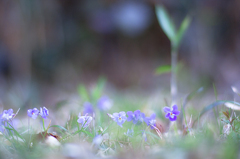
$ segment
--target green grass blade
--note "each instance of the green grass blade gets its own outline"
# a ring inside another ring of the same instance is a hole
[[[98,100],[101,96],[104,88],[105,86],[106,81],[105,78],[102,77],[98,79],[96,86],[92,91],[92,97],[94,101]]]
[[[6,129],[14,131],[15,134],[24,141],[26,140],[12,127],[9,123],[9,125],[13,128],[10,128],[6,126],[5,127]]]
[[[85,86],[83,85],[79,85],[78,88],[78,93],[84,102],[85,101],[90,101],[89,94]]]
[[[183,36],[188,28],[191,21],[191,18],[188,16],[186,16],[184,20],[183,20],[179,29],[177,33],[176,37],[175,41],[176,39],[176,43],[177,47],[176,45],[177,48],[179,46]]]
[[[175,35],[176,33],[174,24],[172,20],[168,14],[166,10],[163,6],[156,6],[155,8],[158,21],[162,29],[172,43],[174,40],[176,35]]]
[[[87,131],[83,130],[81,131],[86,134],[87,135],[88,135],[93,138],[94,136],[94,135]]]

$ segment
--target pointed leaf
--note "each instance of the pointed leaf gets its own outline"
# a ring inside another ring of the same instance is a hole
[[[94,100],[96,100],[101,97],[106,81],[105,78],[101,78],[103,77],[99,78],[95,87],[92,91],[92,96]]]
[[[227,117],[228,120],[230,118],[229,113],[228,111],[224,112],[223,110],[223,114]]]
[[[89,136],[93,138],[94,136],[94,135],[87,131],[83,130],[82,131],[82,132]]]
[[[162,74],[171,72],[171,66],[169,65],[162,65],[164,66],[159,66],[155,71],[156,76],[157,75],[161,75]]]
[[[175,36],[176,33],[174,24],[172,20],[168,14],[166,10],[163,6],[156,6],[155,8],[157,17],[158,19],[158,21],[162,29],[167,36],[171,42],[173,42],[175,38],[176,34]]]
[[[78,88],[78,93],[84,102],[85,101],[89,101],[89,95],[87,90],[85,86],[83,85],[79,85]]]
[[[8,124],[8,126],[12,126],[10,127],[12,128],[5,126],[6,129],[14,131],[15,134],[24,141],[25,141],[23,137],[16,131],[12,125]]]
[[[178,47],[179,46],[183,36],[188,28],[190,23],[190,21],[191,21],[189,16],[186,16],[184,20],[183,20],[179,29],[176,36],[176,46]]]

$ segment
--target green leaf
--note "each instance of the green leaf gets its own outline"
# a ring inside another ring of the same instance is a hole
[[[171,71],[171,66],[169,65],[161,65],[163,66],[158,66],[160,67],[156,68],[155,73],[156,75],[160,75],[166,73],[170,73]],[[183,63],[182,62],[178,62],[177,66],[175,71],[178,72],[183,68]]]
[[[88,135],[93,138],[94,137],[93,134],[90,133],[90,132],[83,130],[81,131],[86,134],[87,135]]]
[[[102,78],[102,77],[98,79],[96,86],[93,90],[92,92],[92,96],[94,100],[98,100],[101,96],[106,82],[105,78]]]
[[[5,126],[6,129],[14,131],[15,134],[24,141],[26,140],[11,126],[13,125],[7,124],[13,128],[6,127],[8,126]]]
[[[78,88],[78,93],[81,97],[83,101],[89,101],[89,95],[87,90],[85,86],[83,85],[79,85]]]
[[[171,72],[171,66],[169,65],[162,65],[164,66],[159,66],[155,71],[156,76],[157,75],[161,75],[162,74]]]
[[[175,39],[176,47],[178,47],[179,46],[183,36],[188,28],[191,21],[189,16],[186,16],[184,20],[182,22],[178,31]]]
[[[168,14],[166,10],[163,6],[158,6],[158,4],[155,8],[158,21],[162,29],[167,36],[171,42],[175,42],[174,41],[176,34],[175,28],[174,24],[172,20]]]

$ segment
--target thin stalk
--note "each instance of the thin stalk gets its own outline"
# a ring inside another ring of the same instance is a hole
[[[44,119],[42,119],[43,126],[44,132],[45,130]]]
[[[77,124],[78,131],[80,131],[80,127],[78,123]],[[80,133],[78,135],[79,137],[79,141],[80,139]],[[76,120],[79,120],[77,118],[79,117],[76,117]]]
[[[174,106],[172,105],[177,104],[177,57],[178,59],[177,49],[175,49],[174,44],[172,44],[171,49],[172,50],[171,53],[171,94],[172,100],[171,105]]]
[[[28,116],[28,135],[30,136],[28,145],[28,149],[31,144],[31,139],[32,133],[30,134],[31,125],[30,124],[30,118]]]

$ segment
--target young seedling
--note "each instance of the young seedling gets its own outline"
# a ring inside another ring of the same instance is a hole
[[[163,6],[158,6],[158,5],[154,8],[156,8],[156,16],[157,14],[158,21],[162,29],[167,36],[171,43],[171,67],[167,66],[159,66],[161,67],[157,68],[157,72],[164,73],[171,71],[171,92],[172,104],[170,105],[174,105],[177,104],[177,75],[176,77],[177,70],[177,66],[178,50],[180,43],[184,34],[188,27],[190,23],[190,17],[188,16],[183,20],[178,31],[174,28],[176,28],[174,23],[170,16],[168,14],[166,10]]]

